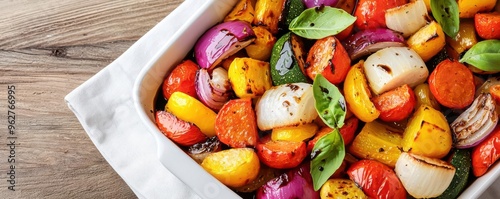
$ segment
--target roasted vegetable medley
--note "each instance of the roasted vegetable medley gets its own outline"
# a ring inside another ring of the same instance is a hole
[[[500,127],[497,123],[500,110],[500,4],[494,0],[239,0],[225,19],[205,32],[197,41],[192,53],[168,73],[158,93],[156,103],[156,123],[161,132],[180,147],[214,177],[245,198],[382,198],[457,198],[470,183],[487,172],[500,156]]]

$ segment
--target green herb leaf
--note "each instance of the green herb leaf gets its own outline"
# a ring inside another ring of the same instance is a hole
[[[344,142],[341,135],[336,127],[333,131],[322,137],[318,140],[314,146],[313,150],[311,154],[312,158],[311,162],[310,171],[313,181],[313,186],[316,191],[320,189],[321,187],[329,178],[340,166],[345,156],[345,149]]]
[[[343,10],[338,8],[328,7],[330,6],[320,7],[310,8],[303,11],[299,16],[292,20],[289,26],[290,31],[302,37],[310,39],[320,39],[328,36],[335,35],[342,31],[348,27],[355,22],[356,18]]]
[[[466,52],[464,56],[458,61],[465,62],[481,70],[491,72],[496,72],[500,71],[500,40],[486,40],[479,42]]]
[[[431,9],[432,13],[437,22],[441,25],[445,34],[453,38],[458,34],[459,28],[459,12],[458,5],[456,0],[430,0]]]
[[[339,128],[343,126],[346,114],[346,103],[344,98],[337,87],[331,83],[319,73],[315,78],[313,85],[313,93],[315,101],[315,107],[321,119],[331,128]]]
[[[313,185],[315,190],[319,190],[321,187],[340,166],[345,156],[345,149],[344,142],[338,129],[344,125],[346,103],[344,98],[337,87],[330,82],[319,73],[315,78],[313,85],[313,93],[315,101],[315,107],[320,117],[327,125],[333,129],[332,132],[320,138],[316,143],[311,154],[311,167],[310,172],[313,179]]]

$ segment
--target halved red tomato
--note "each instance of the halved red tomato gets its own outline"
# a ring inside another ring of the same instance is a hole
[[[204,142],[207,138],[196,125],[182,120],[178,118],[170,112],[162,111],[157,111],[155,120],[158,127],[162,133],[176,143],[183,146],[190,146],[200,142]]]
[[[473,174],[477,177],[484,175],[488,170],[500,157],[500,126],[497,126],[489,136],[477,146],[473,148],[472,155],[472,160]]]
[[[190,60],[185,60],[174,68],[170,74],[164,81],[162,85],[162,92],[165,99],[168,99],[174,92],[179,91],[187,94],[195,98],[197,98],[196,90],[195,85],[196,73],[199,68],[197,64]]]
[[[391,122],[395,122],[400,121],[408,117],[412,112],[416,104],[416,98],[414,93],[412,89],[406,84],[402,86],[384,93],[376,97],[372,100],[375,106],[380,112],[379,118],[384,121]]]
[[[305,66],[305,70],[309,78],[314,79],[317,74],[322,74],[327,80],[333,84],[338,84],[344,81],[348,72],[350,68],[351,60],[347,52],[341,43],[336,37],[330,36],[316,41],[309,51],[306,61]]]
[[[258,137],[256,118],[254,109],[252,107],[252,102],[250,98],[245,98],[243,99],[237,99],[231,100],[225,104],[221,109],[217,115],[215,123],[215,131],[217,136],[221,142],[231,147],[236,148],[241,148],[245,147],[250,146],[252,147],[256,145]]]
[[[385,11],[391,8],[397,7],[407,3],[407,0],[359,0],[354,14],[357,18],[355,22],[355,27],[360,30],[380,28],[386,28],[385,15]]]
[[[257,154],[262,163],[263,163],[270,167],[280,169],[285,169],[292,168],[297,166],[304,160],[307,155],[307,149],[305,141],[298,142],[292,141],[275,141],[271,140],[270,136],[265,136],[267,137],[262,138],[261,142],[257,144],[256,148],[257,150]]]
[[[346,120],[343,126],[339,130],[342,137],[345,145],[349,145],[354,139],[357,128],[359,123],[359,119],[356,117],[350,117],[350,118]],[[307,146],[308,154],[312,151],[315,144],[321,137],[333,131],[332,130],[332,129],[328,127],[322,127],[316,134],[312,139],[308,141]]]
[[[363,191],[369,198],[384,199],[406,199],[407,194],[402,184],[393,170],[384,164],[374,160],[361,160],[351,165],[347,172],[348,176],[352,180],[361,187]]]

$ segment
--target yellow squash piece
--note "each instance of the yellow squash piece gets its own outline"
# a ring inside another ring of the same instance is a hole
[[[235,6],[229,14],[225,17],[224,22],[231,21],[239,20],[241,21],[245,21],[249,23],[252,23],[254,19],[255,11],[252,5],[252,0],[240,0]]]
[[[473,18],[476,13],[481,12],[488,12],[494,8],[497,1],[498,0],[458,0],[459,14],[460,18]]]
[[[225,150],[209,154],[200,165],[209,173],[224,184],[231,187],[239,187],[243,186],[257,178],[260,168],[260,162],[258,157],[254,150],[249,148],[234,148]]]
[[[286,0],[259,0],[256,2],[255,11],[255,17],[253,23],[253,24],[258,26],[262,26],[269,30],[271,33],[275,34],[279,31],[278,27],[282,14],[285,4]]]
[[[352,180],[346,179],[330,179],[321,187],[320,192],[320,198],[323,199],[349,199],[353,198],[362,199],[368,199],[368,198],[364,193]]]
[[[189,122],[194,123],[203,133],[209,137],[215,136],[215,125],[216,113],[212,110],[196,99],[184,93],[180,92],[174,92],[169,99],[165,107],[165,109],[173,114],[180,119]]]
[[[371,93],[369,89],[365,75],[363,71],[363,65],[364,61],[362,60],[351,67],[348,73],[344,82],[344,96],[347,103],[348,107],[352,112],[355,115],[364,122],[370,122],[378,118],[380,112],[375,108],[374,104],[370,101],[371,97]]]
[[[404,132],[402,145],[405,152],[409,152],[431,158],[442,158],[448,154],[452,147],[452,137],[449,125],[445,117],[442,113],[427,105],[421,105],[414,114],[408,123],[408,125]]]
[[[424,62],[430,60],[434,55],[438,54],[445,45],[445,35],[441,26],[435,21],[433,21],[427,25],[423,27],[410,37],[407,42],[408,46],[416,52],[417,52]]]
[[[349,148],[349,152],[353,155],[361,159],[369,159],[376,160],[389,166],[393,169],[401,153],[401,143],[403,138],[401,132],[394,128],[384,124],[383,124],[376,121],[372,122],[366,123],[362,130],[355,138]]]
[[[245,48],[246,52],[250,58],[257,59],[262,61],[266,61],[270,58],[273,47],[276,42],[276,38],[266,29],[262,27],[255,27],[253,28],[252,28],[256,36],[256,39],[249,45]]]
[[[254,98],[260,96],[267,90],[272,87],[272,83],[270,75],[270,67],[268,62],[266,62],[250,58],[235,58],[231,64],[228,71],[228,77],[231,83],[234,93],[240,98]]]
[[[274,141],[293,141],[298,142],[303,141],[312,137],[317,133],[318,127],[317,125],[313,123],[309,123],[309,124],[300,125],[296,126],[292,126],[276,128],[273,129],[271,135],[271,139]]]

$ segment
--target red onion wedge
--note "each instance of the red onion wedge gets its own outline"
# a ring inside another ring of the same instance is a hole
[[[203,34],[197,42],[194,48],[196,61],[200,66],[202,68],[211,69],[219,64],[224,59],[232,55],[247,46],[255,40],[255,35],[250,24],[243,21],[229,21],[216,25]]]
[[[471,106],[460,115],[450,126],[454,134],[455,146],[458,148],[469,148],[473,147],[477,145],[482,141],[493,131],[496,126],[498,122],[498,116],[495,110],[496,110],[495,101],[489,93],[483,93],[478,96],[474,101]]]
[[[376,29],[369,29],[361,31],[347,38],[343,43],[344,46],[350,56],[351,60],[354,60],[370,54],[384,48],[389,47],[401,47],[406,46],[404,39],[400,34],[391,30],[382,28]]]
[[[328,6],[335,7],[339,1],[340,0],[302,0],[302,1],[307,8],[310,8],[324,6]]]
[[[219,111],[222,107],[229,99],[231,95],[231,88],[228,77],[227,71],[223,67],[218,67],[213,70],[211,76],[207,69],[199,69],[196,75],[196,89],[197,95],[201,102],[211,109],[215,111]]]
[[[289,171],[269,181],[264,185],[258,189],[257,194],[257,199],[291,199],[300,198],[315,199],[319,199],[319,193],[314,190],[312,182],[312,178],[310,172],[309,162],[305,162],[299,167]]]

